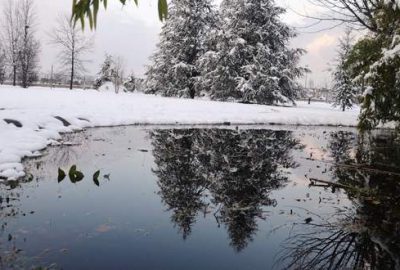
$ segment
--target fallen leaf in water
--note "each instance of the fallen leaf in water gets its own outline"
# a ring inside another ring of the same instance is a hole
[[[65,179],[66,175],[64,171],[60,168],[58,170],[58,181],[59,183]]]
[[[103,224],[101,225],[96,228],[96,232],[103,233],[105,233],[111,231],[113,228],[110,226],[106,224]]]
[[[100,174],[100,170],[99,170],[95,172],[93,176],[93,180],[96,186],[100,186],[99,180],[98,179]]]

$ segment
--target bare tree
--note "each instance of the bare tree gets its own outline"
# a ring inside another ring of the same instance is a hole
[[[58,46],[60,50],[59,57],[60,62],[61,60],[61,65],[68,69],[70,77],[70,89],[73,90],[73,83],[76,76],[80,73],[85,72],[85,62],[88,62],[83,59],[83,56],[91,51],[93,44],[93,38],[85,36],[82,30],[77,28],[75,24],[66,15],[58,21],[58,25],[56,27],[50,35],[51,41],[54,45]]]
[[[20,38],[18,56],[19,78],[20,76],[21,86],[26,89],[35,79],[37,75],[38,60],[39,52],[39,41],[35,39],[36,28],[36,17],[34,9],[33,0],[20,0],[18,9],[20,10],[18,14],[20,25],[19,30]]]
[[[111,72],[112,81],[115,87],[115,92],[118,93],[120,89],[120,87],[123,83],[123,79],[125,74],[124,62],[122,58],[119,56],[117,56],[113,58],[114,65]]]
[[[1,42],[0,45],[0,84],[3,84],[5,80],[6,72],[6,56],[4,51],[1,47]]]
[[[326,8],[329,12],[316,17],[310,16],[304,16],[306,17],[316,19],[322,21],[334,21],[340,24],[346,23],[353,26],[353,27],[367,29],[372,32],[377,33],[383,30],[379,26],[379,18],[378,14],[387,7],[397,5],[396,0],[307,0],[311,3],[320,7]],[[384,29],[387,30],[391,29]]]
[[[2,32],[4,41],[4,46],[6,57],[7,64],[11,67],[12,71],[12,78],[13,84],[15,87],[17,80],[17,74],[18,58],[20,34],[20,20],[18,5],[17,1],[9,0],[5,6],[3,10]]]

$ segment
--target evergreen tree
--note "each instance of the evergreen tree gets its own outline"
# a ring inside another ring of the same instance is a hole
[[[123,84],[126,90],[126,91],[130,92],[134,92],[136,89],[136,78],[134,74],[132,72],[132,74],[128,76],[128,77],[124,82]]]
[[[117,57],[110,55],[106,54],[105,59],[98,74],[98,78],[95,80],[94,87],[95,89],[99,89],[103,85],[107,83],[112,83],[113,90],[118,93],[122,84],[123,86],[124,69],[123,65],[123,61],[121,57]]]
[[[153,63],[149,68],[147,72],[146,89],[146,93],[158,93],[164,96],[174,96],[195,98],[196,94],[196,84],[199,73],[197,61],[204,52],[204,46],[203,38],[215,19],[210,0],[172,0],[168,17],[165,24],[162,29],[160,42],[158,45],[158,50],[153,57]]]
[[[375,31],[370,31],[367,36],[357,42],[353,47],[348,58],[348,65],[350,69],[352,77],[363,89],[364,93],[359,126],[365,129],[373,128],[381,123],[392,122],[400,123],[400,27],[400,5],[395,1],[381,1],[377,3],[376,10],[370,20],[375,23],[376,27]]]
[[[344,112],[348,108],[352,107],[355,101],[358,90],[358,88],[353,82],[347,67],[347,60],[352,47],[351,42],[352,38],[350,32],[347,32],[344,38],[341,39],[339,44],[338,61],[336,69],[333,75],[334,77],[334,86],[335,96],[334,107],[339,106]]]
[[[291,28],[280,21],[280,15],[284,13],[284,9],[277,7],[273,0],[225,0],[221,6],[221,16],[220,29],[210,35],[208,43],[214,47],[209,51],[199,60],[202,69],[202,80],[201,89],[210,94],[211,98],[218,100],[226,100],[231,99],[243,102],[265,104],[294,102],[296,95],[296,84],[294,80],[303,73],[303,69],[296,66],[304,50],[288,48],[288,41],[295,35]]]
[[[106,54],[105,59],[102,65],[101,64],[100,72],[99,72],[94,84],[94,88],[97,89],[102,85],[107,82],[111,82],[112,80],[112,72],[113,60],[111,55]]]

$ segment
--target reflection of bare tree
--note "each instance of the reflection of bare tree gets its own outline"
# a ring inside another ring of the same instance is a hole
[[[83,131],[76,133],[68,133],[63,135],[63,139],[60,143],[62,144],[53,147],[49,147],[43,151],[43,156],[36,158],[30,158],[24,162],[25,171],[29,172],[30,175],[40,176],[40,178],[51,179],[54,173],[60,167],[67,167],[72,164],[76,164],[81,154],[89,148],[89,142],[86,137],[86,133]],[[53,168],[49,169],[51,165]]]
[[[382,224],[379,220],[372,216],[365,216],[365,213],[359,213],[359,209],[348,212],[346,217],[339,218],[333,223],[322,221],[321,223],[297,224],[293,234],[285,244],[285,248],[280,259],[285,262],[287,269],[395,269],[399,269],[400,265],[400,247],[398,229],[394,228],[400,223],[393,223],[389,226],[392,230],[386,230],[389,228],[381,228]]]
[[[27,265],[24,265],[26,258],[22,259],[22,250],[17,247],[15,236],[10,232],[12,228],[10,226],[10,222],[27,214],[21,208],[20,198],[24,195],[24,186],[34,179],[31,177],[26,177],[17,181],[12,181],[0,182],[0,269],[26,269]]]
[[[295,166],[289,151],[298,144],[292,137],[290,132],[282,131],[256,130],[236,131],[237,130],[205,129],[203,130],[165,130],[157,131],[152,134],[155,161],[158,168],[155,172],[159,179],[160,194],[163,200],[173,211],[172,219],[174,223],[178,225],[183,233],[184,238],[189,234],[198,212],[206,207],[206,194],[210,194],[212,198],[210,202],[218,209],[215,215],[218,222],[226,225],[231,241],[231,245],[238,251],[245,248],[257,230],[257,217],[262,217],[262,206],[275,205],[275,201],[269,198],[270,191],[281,187],[287,180],[282,169]]]
[[[357,141],[357,146],[355,156],[351,157],[342,149],[347,149],[345,141],[349,143],[347,135],[343,133],[331,136],[330,148],[336,163],[345,162],[352,167],[342,167],[335,165],[335,179],[346,192],[353,203],[355,209],[341,209],[341,216],[333,222],[323,221],[311,224],[297,224],[298,230],[286,242],[285,255],[281,259],[286,262],[287,268],[294,269],[400,269],[400,178],[398,165],[400,160],[400,146],[394,136],[378,134],[361,136]]]

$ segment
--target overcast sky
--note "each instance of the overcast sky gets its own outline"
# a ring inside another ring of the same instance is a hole
[[[94,35],[95,43],[92,53],[87,58],[92,60],[88,67],[89,74],[95,74],[104,58],[105,53],[121,56],[124,60],[126,72],[133,72],[138,76],[142,76],[158,41],[158,37],[162,24],[158,21],[157,6],[157,0],[139,0],[139,9],[132,4],[123,8],[117,1],[109,1],[109,8],[105,13],[102,9],[99,15],[99,23],[96,31],[92,32],[85,30],[89,35]],[[324,86],[330,83],[330,78],[328,70],[329,64],[333,62],[336,52],[337,39],[342,35],[343,30],[336,28],[331,30],[318,32],[322,29],[329,27],[328,25],[320,25],[309,28],[303,28],[314,23],[297,14],[315,15],[322,10],[304,0],[275,0],[278,5],[287,8],[287,12],[282,19],[298,30],[298,36],[292,42],[291,46],[305,48],[308,52],[302,59],[301,65],[308,65],[313,72],[307,77],[313,80],[316,86]],[[38,32],[41,42],[41,72],[49,72],[52,65],[57,69],[57,50],[48,41],[48,34],[54,26],[58,18],[64,14],[70,15],[72,0],[35,0],[38,16]],[[7,0],[0,0],[0,9],[4,5]],[[216,5],[221,1],[215,0]]]

